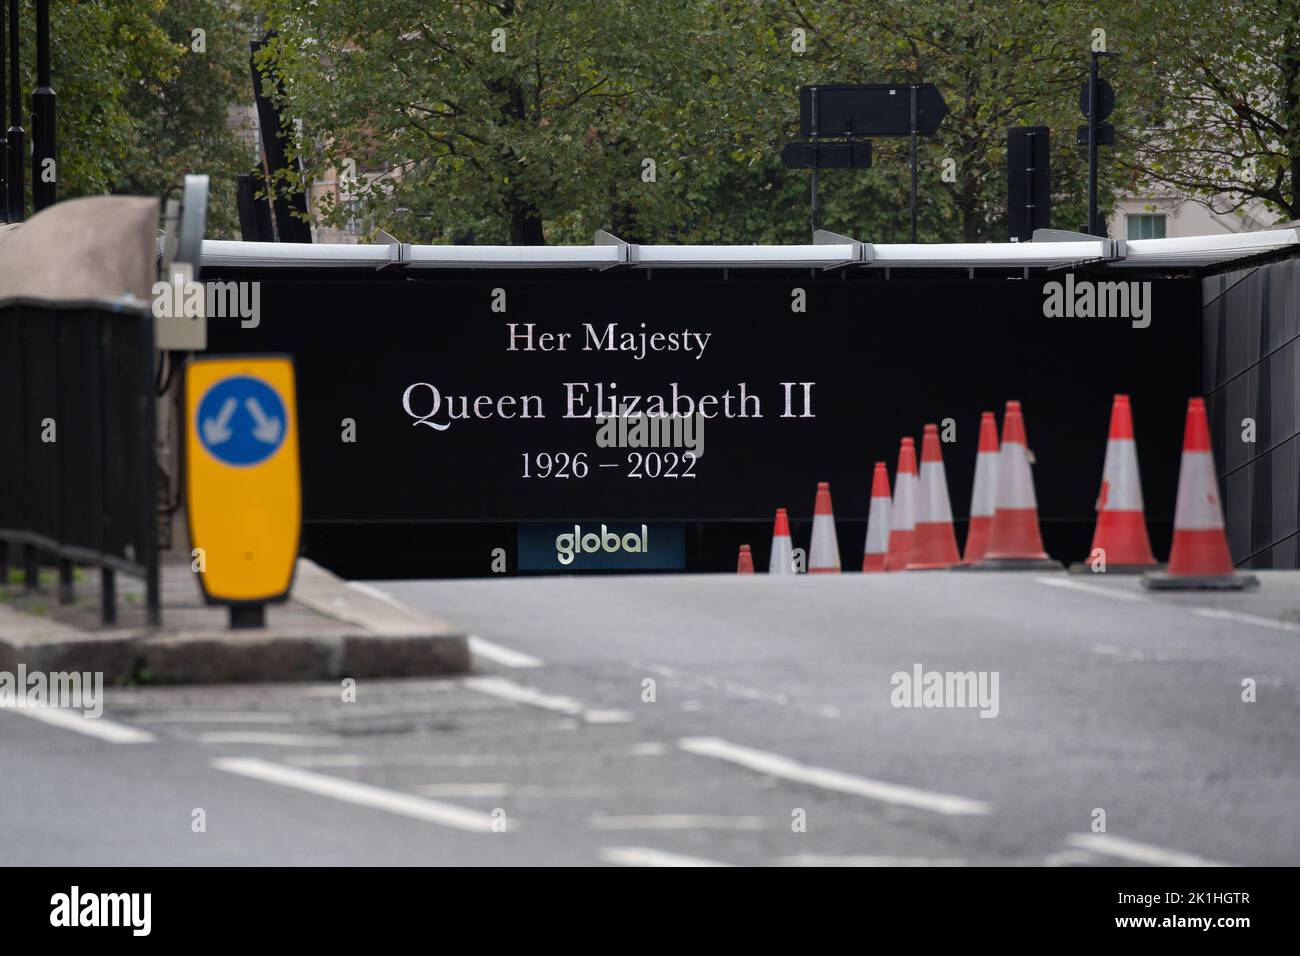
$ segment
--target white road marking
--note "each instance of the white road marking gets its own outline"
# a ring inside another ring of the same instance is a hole
[[[297,755],[285,758],[287,762],[295,766],[306,767],[356,768],[367,767],[447,767],[513,766],[523,762],[515,755],[467,754],[398,754],[383,756],[374,756],[354,754],[327,754],[318,756],[312,755]]]
[[[501,782],[497,783],[440,783],[421,785],[414,788],[422,794],[437,797],[494,798],[509,796],[518,799],[534,798],[549,801],[564,799],[600,799],[620,796],[620,791],[618,787],[551,784],[513,784]]]
[[[727,867],[731,864],[695,857],[671,853],[645,847],[605,847],[600,850],[600,858],[605,862],[627,866],[664,867]]]
[[[360,581],[348,581],[346,585],[360,592],[384,602],[398,609],[409,612],[411,609],[391,595],[381,589]]]
[[[650,741],[634,744],[626,750],[628,754],[634,756],[665,756],[668,752],[668,748],[664,743]]]
[[[40,706],[24,706],[0,705],[0,711],[20,714],[50,725],[73,731],[108,742],[118,744],[152,743],[157,740],[153,733],[108,720],[102,717],[94,718],[86,716],[82,711]]]
[[[287,734],[268,732],[209,732],[198,735],[198,743],[217,745],[254,745],[296,747],[333,746],[344,742],[343,738],[331,735],[317,734]]]
[[[1042,866],[1047,867],[1061,867],[1091,864],[1097,858],[1092,852],[1084,850],[1062,850],[1045,856]]]
[[[294,719],[292,714],[280,712],[254,712],[232,711],[228,712],[178,711],[165,711],[151,712],[143,711],[132,714],[133,718],[141,721],[161,723],[230,723],[275,724],[292,723]]]
[[[1142,595],[1121,589],[1098,585],[1087,584],[1067,578],[1043,577],[1037,577],[1033,579],[1038,583],[1097,595],[1120,601],[1147,603],[1147,599]]]
[[[634,718],[632,714],[624,710],[610,709],[593,709],[584,712],[584,718],[588,723],[599,724],[632,722]]]
[[[1154,661],[1168,659],[1159,655],[1139,649],[1127,648],[1106,644],[1097,644],[1092,647],[1093,652],[1101,655],[1110,656],[1132,661]]]
[[[548,694],[540,690],[522,685],[501,677],[486,676],[463,678],[460,683],[466,688],[511,702],[523,704],[571,716],[579,716],[585,709],[581,702],[571,697]]]
[[[544,666],[544,662],[538,658],[503,646],[470,634],[467,639],[471,653],[503,666],[517,668],[534,668]],[[360,581],[348,581],[348,586],[408,613],[416,613],[405,604],[381,589]]]
[[[1223,609],[1211,608],[1194,608],[1193,613],[1201,617],[1219,620],[1228,620],[1295,633],[1300,633],[1300,624],[1293,623],[1265,617]]]
[[[544,661],[538,658],[503,646],[471,634],[468,638],[469,648],[472,654],[506,667],[517,668],[538,668],[544,666]]]
[[[506,678],[494,676],[462,678],[461,686],[507,701],[532,706],[569,716],[580,717],[590,723],[626,723],[634,719],[627,711],[603,709],[588,709],[578,700],[568,696],[549,694],[540,690],[517,683]]]
[[[935,858],[859,855],[834,856],[830,855],[802,854],[793,856],[777,858],[772,862],[781,866],[817,867],[959,867],[967,865],[966,860],[959,858]]]
[[[467,831],[490,832],[493,819],[489,814],[371,785],[277,764],[254,758],[222,758],[212,761],[212,766],[223,771],[361,806]],[[510,828],[519,829],[513,820]]]
[[[1086,833],[1070,835],[1066,841],[1069,846],[1106,855],[1157,866],[1176,867],[1221,867],[1229,864],[1207,860],[1191,854],[1170,850],[1104,833]]]
[[[670,679],[679,680],[685,685],[695,688],[704,687],[745,700],[754,701],[785,707],[789,707],[830,719],[838,719],[841,715],[839,708],[831,705],[813,705],[798,701],[788,693],[754,687],[729,680],[720,679],[711,675],[687,672],[657,663],[634,662],[633,667],[644,669]],[[681,706],[681,710],[692,711],[700,709],[702,705],[698,701],[688,700]]]
[[[486,798],[505,797],[511,792],[511,786],[506,783],[440,783],[418,786],[419,791],[426,796],[437,797]]]
[[[591,818],[588,824],[590,829],[611,831],[618,830],[695,830],[699,829],[720,830],[751,831],[767,829],[769,821],[762,816],[730,816],[687,814],[662,814],[652,815],[599,816]]]
[[[726,761],[760,773],[830,790],[852,794],[891,803],[953,815],[988,814],[993,808],[985,802],[875,780],[829,769],[805,765],[779,755],[734,744],[718,738],[702,737],[679,739],[679,747],[686,752]]]

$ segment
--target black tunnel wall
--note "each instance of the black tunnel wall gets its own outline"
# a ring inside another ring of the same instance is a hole
[[[1241,567],[1289,569],[1300,567],[1300,414],[1300,259],[1290,259],[1208,277],[1203,280],[1204,375],[1216,461],[1220,476],[1230,548],[1235,562]],[[1249,439],[1247,418],[1254,421],[1254,442]]]

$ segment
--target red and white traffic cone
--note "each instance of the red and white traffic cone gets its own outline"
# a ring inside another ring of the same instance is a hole
[[[906,437],[901,440],[895,479],[894,494],[890,519],[889,543],[884,565],[884,571],[902,571],[910,561],[914,538],[916,497],[919,491],[914,443],[912,438]]]
[[[1075,567],[1078,571],[1094,567],[1100,571],[1124,573],[1150,569],[1156,566],[1145,523],[1144,510],[1130,401],[1127,395],[1116,394],[1113,400],[1101,489],[1096,505],[1098,517],[1088,561]]]
[[[819,482],[817,488],[808,567],[809,573],[840,573],[841,566],[828,482]]]
[[[1216,471],[1211,449],[1205,404],[1203,398],[1191,398],[1188,406],[1174,522],[1174,536],[1167,573],[1148,572],[1143,579],[1145,587],[1162,590],[1211,589],[1241,590],[1258,586],[1258,579],[1253,575],[1235,573],[1227,542]]]
[[[999,448],[996,420],[993,412],[983,412],[981,416],[979,438],[971,503],[970,519],[962,563],[968,565],[982,560],[985,554],[995,510],[996,482],[996,472]]]
[[[787,510],[779,507],[776,512],[769,568],[769,574],[794,574],[792,545]]]
[[[746,544],[739,545],[739,551],[737,569],[737,574],[754,574],[754,568],[750,546]]]
[[[913,549],[906,570],[925,570],[948,568],[960,562],[960,556],[957,546],[949,496],[941,451],[937,424],[924,425]]]
[[[987,550],[984,559],[973,567],[989,570],[1034,570],[1059,569],[1061,565],[1049,559],[1043,547],[1038,521],[1036,499],[1028,454],[1026,433],[1020,403],[1013,400],[1007,402],[997,469],[997,486],[994,517],[991,525]]]
[[[867,531],[864,550],[863,572],[883,572],[888,547],[890,531],[891,503],[889,481],[886,462],[875,462],[874,468]]]

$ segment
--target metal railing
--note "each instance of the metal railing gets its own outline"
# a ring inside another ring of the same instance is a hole
[[[116,621],[115,573],[121,572],[144,579],[146,619],[150,626],[161,624],[154,445],[155,426],[154,373],[154,319],[148,307],[134,299],[121,302],[50,303],[35,299],[10,299],[0,302],[0,573],[7,582],[9,563],[20,556],[28,589],[37,589],[42,558],[58,562],[60,603],[72,604],[75,565],[99,566],[102,575],[101,610],[105,625]]]

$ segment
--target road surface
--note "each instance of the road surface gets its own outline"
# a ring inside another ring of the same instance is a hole
[[[7,864],[172,864],[1059,865],[1300,864],[1300,572],[1272,572],[1258,593],[1154,595],[1115,575],[924,573],[864,576],[622,576],[374,583],[395,600],[436,612],[473,632],[477,674],[462,680],[360,681],[350,702],[338,684],[113,689],[99,721],[0,709],[0,858]],[[986,697],[960,706],[900,707],[900,675],[933,672],[982,677]]]

